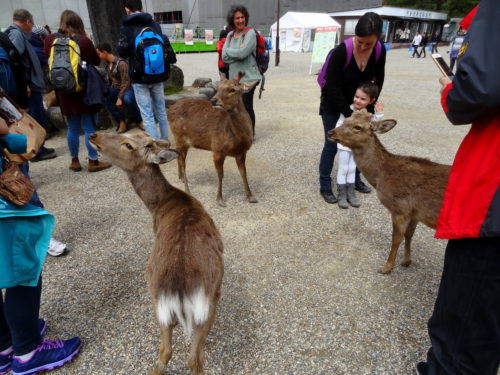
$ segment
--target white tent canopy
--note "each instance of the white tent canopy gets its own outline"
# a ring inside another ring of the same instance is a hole
[[[333,26],[340,27],[340,24],[336,22],[333,18],[326,13],[292,12],[288,12],[280,18],[280,51],[308,52],[312,49],[311,40],[312,30],[313,30],[319,27],[329,27]],[[273,43],[273,49],[277,30],[277,23],[275,22],[271,27],[271,36]]]

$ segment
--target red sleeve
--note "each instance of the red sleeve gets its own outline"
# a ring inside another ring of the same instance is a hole
[[[89,64],[94,65],[96,66],[100,64],[100,59],[94,46],[92,42],[89,38],[83,36],[78,40],[78,44],[80,48],[82,60],[86,61]]]
[[[447,103],[447,100],[449,91],[452,89],[452,82],[450,82],[444,89],[442,93],[441,100],[441,104],[443,109],[446,114],[447,112],[448,114],[449,110]]]
[[[50,50],[53,42],[55,38],[55,34],[51,34],[47,36],[44,41],[44,51],[46,56],[49,57],[50,55]]]

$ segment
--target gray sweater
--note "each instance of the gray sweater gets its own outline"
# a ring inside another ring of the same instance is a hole
[[[247,35],[242,34],[238,37],[233,37],[233,31],[228,34],[222,52],[222,58],[224,62],[229,64],[229,78],[232,79],[240,72],[244,72],[245,76],[241,80],[241,82],[249,82],[263,79],[257,67],[255,56],[257,43],[255,31],[252,27],[246,34]]]
[[[38,58],[29,41],[30,37],[30,33],[28,33],[15,24],[13,24],[12,29],[8,34],[9,38],[16,48],[20,55],[24,54],[23,59],[27,59],[30,61],[23,61],[23,64],[30,67],[30,87],[32,91],[44,92],[45,88],[44,78],[44,74]]]

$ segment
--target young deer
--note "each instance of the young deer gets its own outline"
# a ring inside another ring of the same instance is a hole
[[[409,266],[411,262],[411,240],[418,222],[421,222],[430,227],[435,228],[450,170],[450,166],[436,163],[425,159],[415,157],[395,155],[388,152],[380,142],[375,133],[383,134],[392,129],[396,124],[396,120],[385,120],[377,122],[371,122],[371,114],[364,109],[353,113],[351,117],[346,119],[343,125],[330,131],[329,139],[351,148],[357,166],[369,182],[375,187],[379,201],[391,212],[393,227],[391,250],[385,266],[381,269],[381,273],[388,273],[393,269],[399,246],[405,236],[405,252],[402,266]]]
[[[247,152],[252,145],[253,140],[252,123],[240,96],[254,86],[239,81],[245,75],[241,73],[234,79],[221,81],[212,102],[199,99],[182,99],[169,107],[168,118],[175,141],[176,149],[179,154],[178,160],[179,178],[185,183],[185,191],[189,192],[188,182],[185,171],[187,150],[191,147],[213,151],[213,158],[218,177],[217,201],[219,205],[226,206],[222,197],[223,164],[226,156],[234,156],[242,178],[248,202],[255,203],[257,202],[250,190],[247,179],[245,161]]]
[[[172,356],[172,331],[177,322],[181,323],[188,337],[194,329],[194,337],[188,362],[192,374],[196,375],[203,374],[205,340],[214,321],[223,275],[223,245],[220,234],[211,218],[200,203],[193,197],[169,184],[158,165],[177,158],[177,152],[171,149],[168,141],[161,140],[155,141],[144,134],[125,135],[96,133],[91,136],[91,142],[117,166],[125,171],[136,192],[153,215],[153,226],[155,237],[154,247],[148,263],[146,274],[154,307],[161,329],[161,341],[157,365],[151,374],[157,375],[161,374]]]

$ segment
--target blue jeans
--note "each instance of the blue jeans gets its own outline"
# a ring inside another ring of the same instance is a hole
[[[328,131],[334,128],[339,118],[340,114],[333,115],[326,113],[321,115],[323,123],[324,129],[324,137],[325,139],[323,149],[321,155],[319,167],[319,174],[320,190],[332,190],[332,181],[331,174],[333,169],[334,159],[337,152],[337,143],[329,140],[328,137]]]
[[[126,106],[129,112],[130,118],[133,122],[138,123],[142,122],[142,120],[137,103],[135,97],[133,89],[129,88],[125,93],[122,99],[123,104]],[[115,88],[110,88],[109,94],[106,98],[106,107],[116,121],[125,121],[126,119],[124,115],[115,104],[118,98],[119,90]]]
[[[145,84],[133,83],[132,85],[144,125],[146,131],[150,137],[156,140],[160,138],[164,139],[168,139],[168,122],[165,104],[164,87],[163,83],[149,84]],[[155,117],[159,124],[161,137],[158,136],[158,133],[156,128]]]
[[[500,362],[500,238],[466,238],[462,239],[449,240],[446,250],[441,281],[432,316],[427,324],[431,345],[427,355],[427,363],[418,364],[421,375],[456,375],[460,374],[489,375],[497,375]]]
[[[67,116],[67,139],[68,145],[70,152],[71,157],[78,157],[79,151],[79,141],[80,131],[83,125],[85,136],[85,142],[88,152],[88,158],[92,160],[97,160],[98,156],[97,151],[91,147],[89,140],[90,135],[91,135],[95,132],[94,125],[97,120],[97,114],[80,114],[76,115]]]

